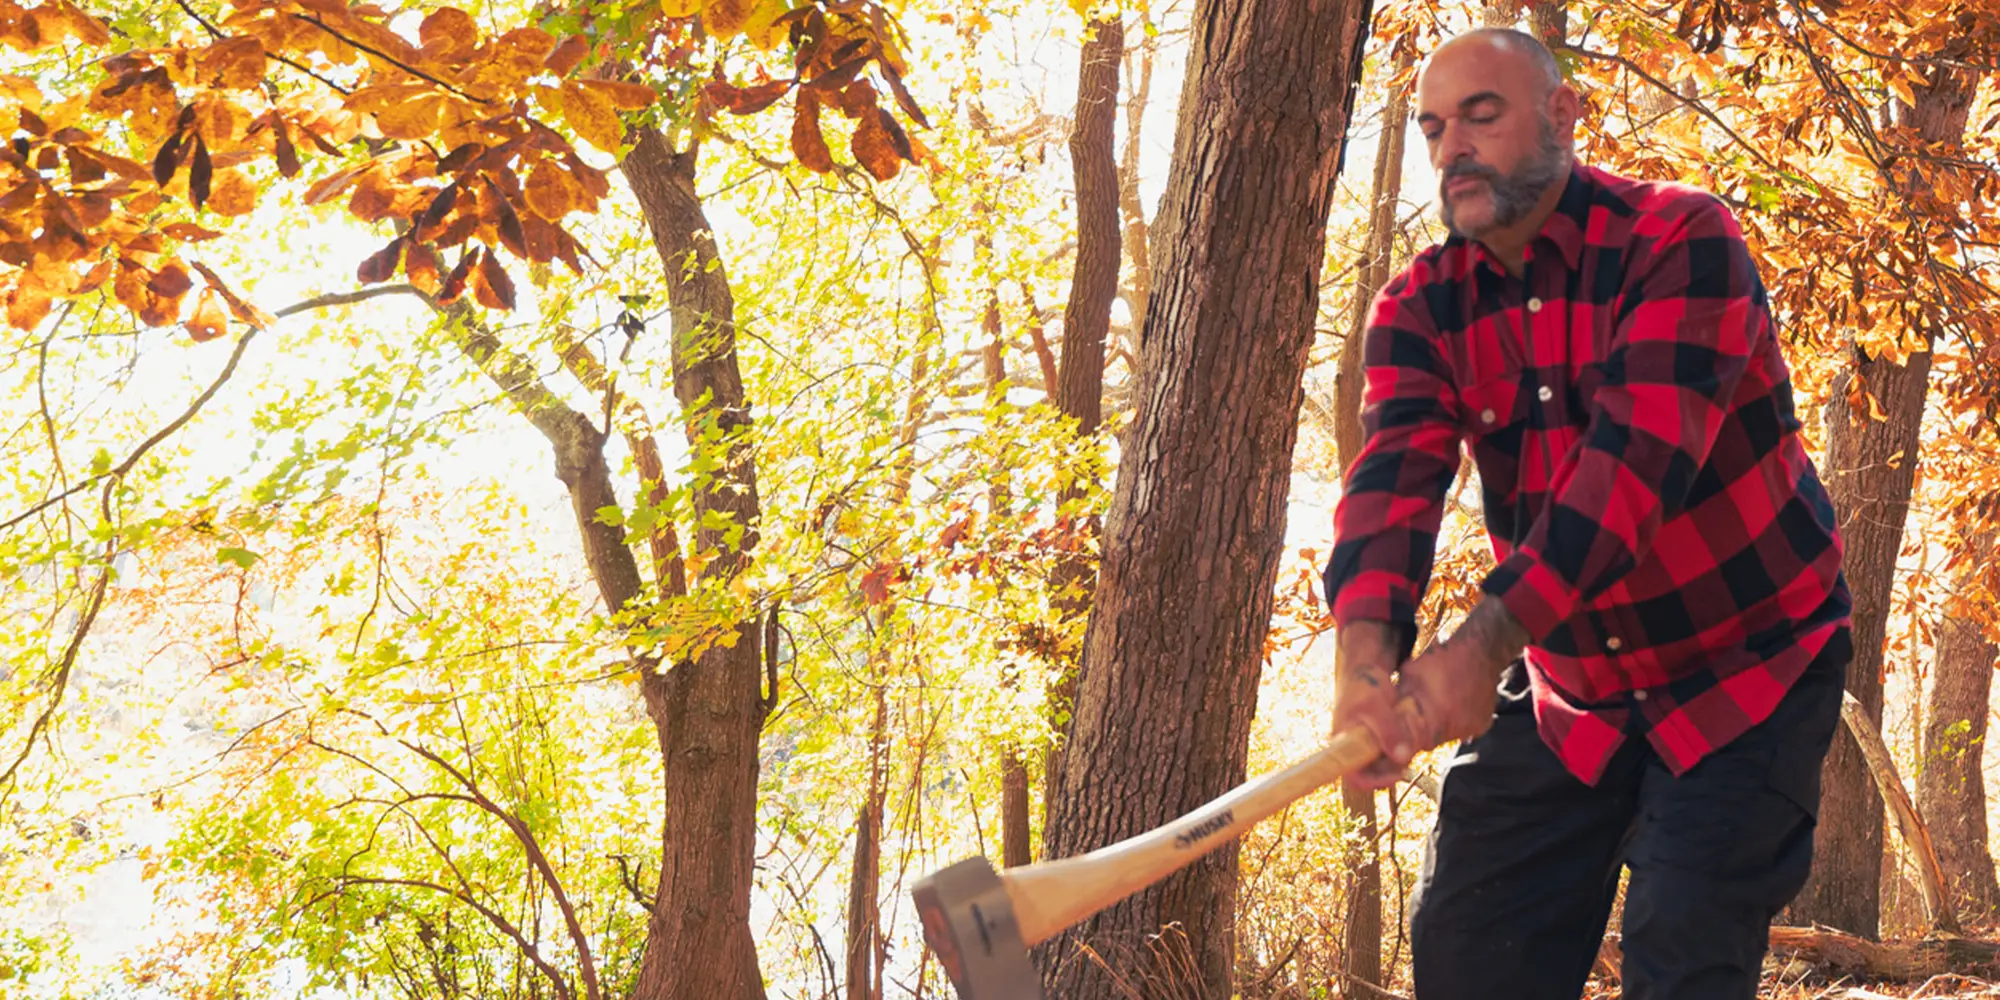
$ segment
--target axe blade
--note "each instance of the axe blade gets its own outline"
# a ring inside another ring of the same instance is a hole
[[[1039,975],[1030,960],[1004,883],[987,858],[974,856],[924,877],[912,890],[912,897],[920,916],[924,935],[962,1000],[1043,1000]]]

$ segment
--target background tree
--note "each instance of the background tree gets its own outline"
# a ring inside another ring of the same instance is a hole
[[[1046,823],[1049,857],[1067,856],[1145,830],[1219,793],[1245,776],[1247,738],[1270,613],[1305,358],[1312,338],[1326,217],[1368,26],[1365,6],[1208,2],[1197,6],[1190,69],[1167,193],[1155,228],[1155,285],[1141,339],[1138,401],[1106,526],[1069,749]],[[1142,992],[1190,976],[1208,991],[1226,991],[1230,973],[1235,850],[1225,849],[1044,947],[1044,975],[1060,996],[1101,996],[1112,992],[1113,969],[1084,956],[1083,944]]]

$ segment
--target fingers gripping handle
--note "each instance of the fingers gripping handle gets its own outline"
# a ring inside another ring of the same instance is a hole
[[[1003,873],[1025,944],[1032,946],[1173,873],[1306,795],[1376,760],[1383,752],[1369,731],[1356,726],[1337,734],[1322,750],[1284,769],[1245,782],[1220,797],[1159,828],[1080,856],[1013,869]],[[1423,733],[1421,711],[1407,698],[1397,705],[1407,725]]]

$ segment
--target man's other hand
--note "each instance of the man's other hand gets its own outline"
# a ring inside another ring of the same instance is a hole
[[[1394,628],[1383,622],[1353,622],[1339,631],[1333,722],[1333,732],[1338,733],[1357,726],[1368,730],[1384,753],[1366,768],[1348,775],[1348,782],[1361,789],[1387,788],[1400,779],[1419,746],[1406,718],[1395,709],[1398,693],[1393,674],[1398,662]]]

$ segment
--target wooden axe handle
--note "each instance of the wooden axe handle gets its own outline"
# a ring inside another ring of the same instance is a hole
[[[1024,944],[1031,947],[1178,870],[1299,799],[1377,759],[1381,753],[1372,735],[1358,726],[1339,733],[1320,751],[1282,770],[1251,779],[1169,824],[1083,855],[1001,871]],[[1414,720],[1415,706],[1407,698],[1397,706],[1409,720]]]

